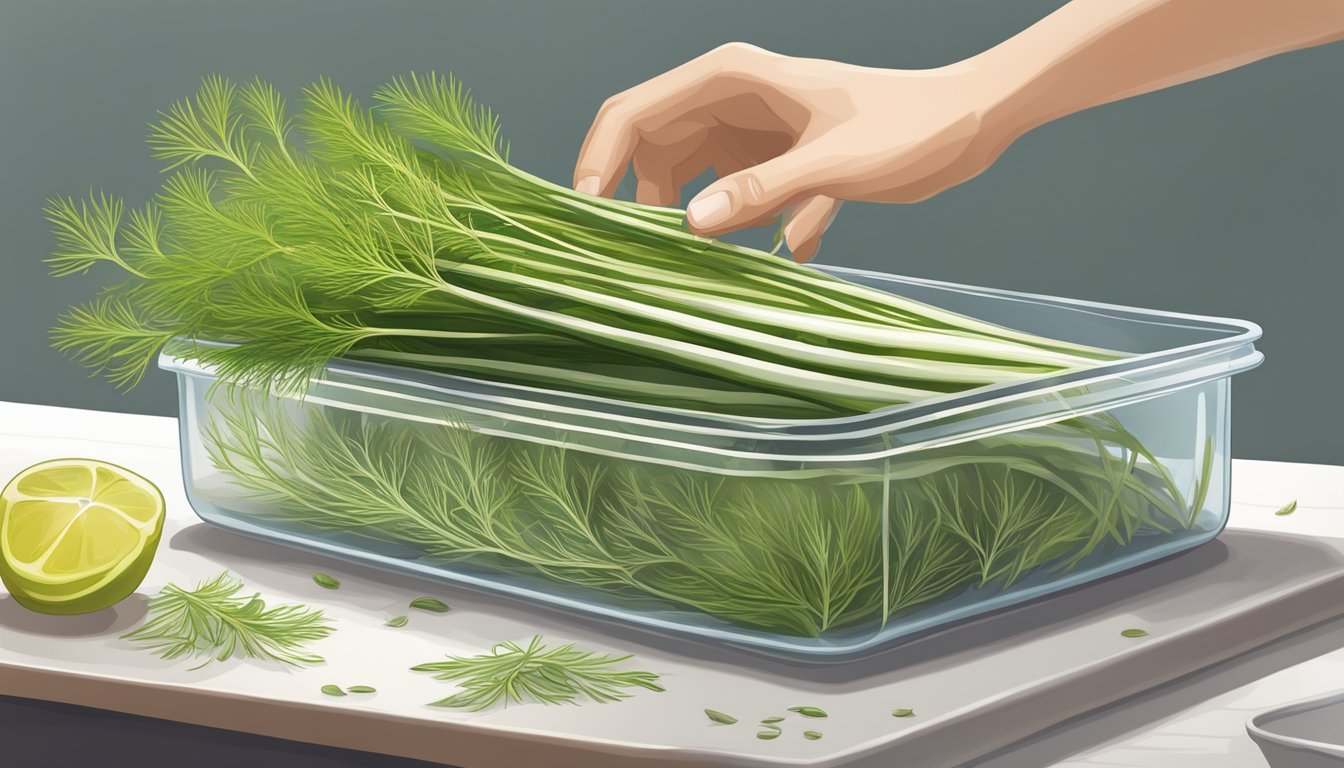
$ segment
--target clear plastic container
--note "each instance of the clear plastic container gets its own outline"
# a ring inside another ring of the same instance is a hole
[[[826,267],[844,278],[1018,330],[1131,353],[1132,357],[1093,368],[969,391],[853,417],[793,421],[715,416],[362,363],[334,362],[300,400],[220,384],[183,351],[165,353],[160,365],[178,374],[184,475],[188,496],[201,519],[226,528],[368,564],[446,580],[670,632],[813,660],[852,656],[964,619],[1083,584],[1195,547],[1217,535],[1228,517],[1230,375],[1257,366],[1259,328],[1249,323],[1119,307]]]

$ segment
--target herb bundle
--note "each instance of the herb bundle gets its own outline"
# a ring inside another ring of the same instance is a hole
[[[155,201],[128,214],[120,199],[99,195],[82,202],[57,198],[47,208],[59,242],[50,262],[55,274],[80,273],[99,263],[117,267],[125,278],[63,317],[54,344],[124,386],[135,385],[158,350],[173,337],[230,344],[192,350],[231,382],[298,390],[336,356],[669,406],[742,414],[799,417],[852,413],[1093,364],[1116,355],[1016,332],[828,276],[765,253],[695,236],[683,229],[683,212],[586,196],[527,174],[507,163],[495,117],[449,78],[411,75],[378,89],[372,112],[326,80],[309,87],[297,119],[275,88],[259,81],[240,88],[221,78],[208,78],[195,98],[174,105],[151,132],[151,147],[174,170]]]

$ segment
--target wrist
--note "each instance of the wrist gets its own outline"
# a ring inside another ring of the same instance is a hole
[[[1033,85],[1036,75],[1029,63],[998,47],[960,62],[955,65],[979,119],[985,142],[997,149],[996,154],[1009,146],[1022,136],[1049,121],[1048,110],[1034,92]]]
[[[930,100],[929,109],[943,114],[944,119],[956,118],[953,132],[962,137],[958,153],[971,163],[975,157],[987,167],[1020,137],[1038,125],[1032,114],[1023,108],[1024,102],[1019,98],[1026,80],[982,55],[947,65],[918,72],[917,76],[929,83],[923,96]],[[897,83],[903,84],[909,81],[910,71],[893,71]]]

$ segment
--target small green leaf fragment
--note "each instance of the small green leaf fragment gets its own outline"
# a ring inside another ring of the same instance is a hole
[[[321,687],[321,692],[329,696],[340,697],[346,696],[346,693],[337,685],[328,684]]]
[[[777,738],[781,735],[782,731],[776,728],[775,730],[769,731],[761,731],[756,734],[756,738],[763,740],[773,740]]]
[[[440,600],[430,597],[418,597],[409,603],[410,608],[439,613],[444,613],[449,611],[450,607]]]
[[[1145,630],[1137,628],[1124,629],[1120,634],[1124,637],[1129,638],[1139,638],[1147,636],[1149,633]]]
[[[771,250],[768,252],[772,255],[777,255],[786,241],[785,230],[787,222],[786,218],[781,215],[778,219],[778,226],[773,236]]]
[[[904,708],[893,709],[892,714],[893,717],[902,718],[907,718],[916,716],[914,709]]]
[[[736,718],[718,711],[710,709],[705,709],[704,712],[709,719],[715,723],[726,725],[731,725],[739,722]]]
[[[785,718],[780,716],[773,716],[761,720],[760,723],[764,725],[768,725],[778,723],[784,721]]]
[[[313,574],[312,578],[315,583],[324,588],[334,590],[340,588],[340,581],[326,573],[318,572]]]
[[[408,621],[408,617],[405,615],[398,615],[388,620],[385,624],[385,626],[396,627],[403,627],[407,625]]]
[[[1294,513],[1298,504],[1297,500],[1294,500],[1284,506],[1274,513],[1277,516],[1288,516]]]
[[[374,687],[363,685],[357,685],[355,686],[351,686],[346,690],[350,693],[360,693],[367,694],[377,692]]]
[[[829,716],[825,711],[819,708],[810,706],[789,707],[789,711],[794,712],[805,717],[812,718],[825,718]]]
[[[822,733],[818,731],[812,730],[804,731],[804,737],[809,740],[818,740],[822,738]]]

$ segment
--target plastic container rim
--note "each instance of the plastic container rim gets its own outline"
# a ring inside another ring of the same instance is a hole
[[[1129,314],[1125,321],[1190,327],[1233,335],[1136,355],[1082,369],[1045,374],[1017,381],[986,386],[847,416],[796,419],[744,417],[634,403],[611,398],[486,380],[452,374],[404,369],[372,362],[337,360],[327,364],[326,372],[365,381],[374,392],[381,384],[409,387],[426,393],[417,400],[438,401],[446,395],[475,400],[502,411],[501,415],[517,415],[516,409],[545,410],[550,422],[561,413],[581,418],[618,419],[625,424],[639,424],[685,433],[698,433],[745,439],[830,440],[859,438],[893,432],[950,415],[991,409],[1025,399],[1119,379],[1128,379],[1128,391],[1116,394],[1115,400],[1133,401],[1135,394],[1160,374],[1199,367],[1200,361],[1221,356],[1230,358],[1201,375],[1191,377],[1186,387],[1229,376],[1257,366],[1264,358],[1252,345],[1262,335],[1260,325],[1244,320],[1147,309],[839,267],[814,267],[828,273],[924,286],[1011,301],[1050,304],[1100,315]],[[214,378],[214,371],[197,360],[165,350],[159,357],[159,367],[174,373]],[[1060,396],[1059,416],[1076,413]],[[1089,407],[1088,412],[1107,409],[1109,400]],[[204,341],[179,343],[215,346],[226,345]],[[334,383],[329,377],[319,377],[313,383]],[[409,396],[382,390],[386,395]]]

